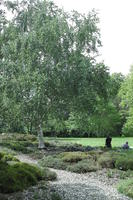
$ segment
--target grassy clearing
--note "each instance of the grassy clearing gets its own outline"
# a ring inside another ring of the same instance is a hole
[[[104,146],[105,144],[105,138],[65,138],[49,137],[44,137],[45,140],[48,141],[54,142],[59,143],[57,142],[66,143],[75,143],[80,144],[84,146]],[[115,147],[121,147],[127,140],[129,143],[129,145],[133,147],[133,137],[113,137],[112,140],[112,146]]]

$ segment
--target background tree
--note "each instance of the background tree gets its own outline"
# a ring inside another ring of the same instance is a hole
[[[133,66],[131,66],[130,72],[126,78],[120,89],[119,94],[120,99],[121,97],[121,104],[120,102],[122,113],[125,117],[125,123],[123,127],[123,130],[122,131],[124,135],[129,136],[133,136],[133,111],[132,107],[133,103]]]

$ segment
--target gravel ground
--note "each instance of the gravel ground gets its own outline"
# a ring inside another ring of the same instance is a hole
[[[107,182],[105,181],[102,182],[98,180],[98,178],[90,176],[91,173],[83,174],[77,174],[60,170],[50,169],[53,171],[57,173],[58,178],[56,182],[55,182],[50,183],[53,185],[54,189],[60,193],[63,199],[64,200],[130,200],[130,198],[126,197],[125,196],[118,193],[116,189],[111,186],[107,185]]]
[[[131,199],[123,195],[118,193],[118,192],[114,187],[116,183],[117,185],[118,180],[117,178],[109,179],[107,178],[106,173],[106,169],[104,170],[99,171],[90,173],[83,174],[79,174],[68,172],[63,170],[59,170],[51,169],[51,171],[53,171],[57,173],[57,181],[51,182],[50,183],[52,190],[53,190],[60,194],[62,198],[62,200],[131,200]],[[26,162],[32,164],[37,164],[37,161],[30,158],[30,157],[24,155],[21,155],[17,156],[21,161]]]

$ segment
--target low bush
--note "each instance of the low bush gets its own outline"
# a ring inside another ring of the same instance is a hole
[[[88,153],[96,162],[99,158],[103,153],[103,151],[98,149],[99,150],[93,150],[88,152]]]
[[[11,161],[15,161],[19,162],[19,160],[10,154],[4,153],[5,152],[0,152],[0,160],[4,162]]]
[[[34,176],[38,179],[36,180],[41,180],[42,178],[42,173],[41,169],[38,168],[38,167],[31,165],[30,165],[26,163],[18,163],[12,166],[15,170],[20,171],[25,170],[32,174],[34,174]]]
[[[133,198],[133,179],[128,179],[128,180],[120,182],[118,186],[118,191],[132,198]]]
[[[79,173],[83,173],[93,171],[95,171],[102,168],[115,169],[129,170],[133,170],[133,151],[122,151],[124,150],[118,151],[111,150],[105,151],[98,150],[93,151],[95,150],[87,152],[65,152],[58,154],[49,156],[45,156],[41,161],[41,165],[45,167],[49,167],[53,168],[66,170],[75,172]]]
[[[44,167],[49,167],[57,169],[61,169],[65,170],[67,166],[67,164],[63,162],[64,161],[59,158],[51,156],[46,156],[48,157],[44,156],[46,157],[42,157],[44,158],[40,161],[40,165]]]
[[[11,143],[9,144],[9,148],[11,148],[13,150],[25,153],[29,153],[29,152],[25,145],[20,142],[18,143]]]
[[[3,133],[5,134],[1,134],[0,137],[1,140],[4,141],[12,140],[17,141],[31,141],[32,142],[37,140],[37,137],[35,135],[29,134],[25,134],[11,133],[7,134],[9,133]]]
[[[98,162],[101,166],[103,168],[114,168],[115,166],[115,161],[113,157],[110,153],[105,153],[103,154],[99,157]]]
[[[85,173],[89,172],[96,171],[100,168],[99,167],[93,160],[83,160],[85,161],[81,161],[72,165],[68,166],[67,169],[69,171],[77,173]]]
[[[58,146],[57,143],[56,143],[52,141],[48,142],[49,141],[44,141],[45,147],[57,147]]]
[[[9,154],[5,155],[7,154],[5,154],[2,159],[2,161],[7,162],[8,161],[12,161],[19,162],[19,160],[13,156]]]
[[[62,159],[64,162],[68,162],[71,163],[80,161],[84,159],[87,159],[89,157],[86,153],[80,152],[66,152],[62,154]]]
[[[26,153],[30,153],[35,150],[32,150],[32,148],[30,149],[26,148],[32,145],[33,148],[33,145],[29,142],[25,142],[24,141],[22,142],[23,141],[19,142],[9,141],[11,142],[7,141],[9,142],[4,142],[0,143],[0,146],[6,147],[12,149],[10,150],[14,150],[20,152]]]
[[[42,175],[44,180],[49,181],[56,180],[57,178],[57,176],[55,172],[51,171],[48,169],[44,168],[42,171]]]
[[[35,166],[27,164],[28,163],[22,163],[15,158],[11,155],[1,152],[0,153],[0,193],[10,193],[14,192],[21,191],[32,185],[36,185],[39,180],[46,180],[44,181],[55,180],[56,178],[56,173],[49,170],[45,168],[46,169],[41,169]],[[11,163],[9,162],[10,160],[11,162]],[[16,161],[18,162],[13,162]]]
[[[132,178],[131,177],[133,178],[133,171],[132,170],[129,170],[125,171],[119,171],[119,175],[120,179]]]
[[[115,165],[116,168],[123,170],[133,170],[133,158],[125,157],[121,157],[117,159]]]
[[[30,186],[33,185],[37,184],[37,181],[41,180],[43,178],[42,175],[42,171],[36,167],[34,166],[29,165],[24,163],[18,163],[13,165],[9,165],[5,162],[1,161],[0,164],[0,193],[10,193],[18,191],[23,191],[21,190],[25,189]]]

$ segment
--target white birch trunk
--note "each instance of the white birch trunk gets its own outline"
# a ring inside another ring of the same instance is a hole
[[[38,142],[38,148],[41,149],[45,148],[45,146],[43,138],[43,133],[41,124],[39,125],[38,136],[38,140],[39,144]]]

